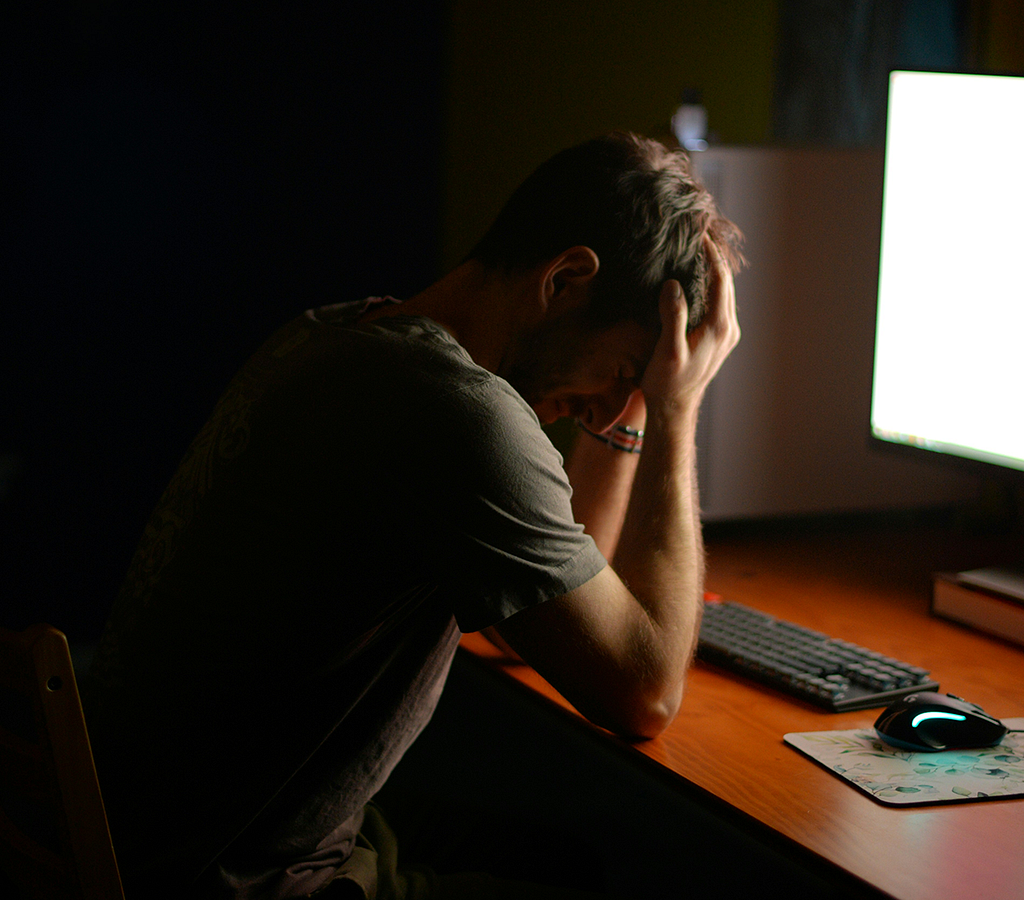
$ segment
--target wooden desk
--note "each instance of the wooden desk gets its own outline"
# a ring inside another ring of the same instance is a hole
[[[906,900],[965,897],[975,900],[1024,897],[1024,798],[906,809],[886,808],[782,743],[787,732],[849,729],[872,726],[878,710],[829,714],[698,663],[693,669],[681,712],[669,730],[656,740],[630,745],[637,762],[655,761],[687,787],[736,809],[753,832],[812,853],[845,885]],[[945,532],[895,529],[709,539],[708,589],[776,615],[929,668],[943,690],[964,696],[1000,718],[1024,716],[1024,650],[929,616],[930,573],[936,569],[974,567],[991,561],[992,544]],[[531,669],[506,658],[480,636],[466,635],[464,647],[566,709],[569,705]]]

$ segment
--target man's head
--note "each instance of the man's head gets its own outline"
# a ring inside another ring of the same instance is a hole
[[[612,133],[561,152],[540,166],[516,191],[469,257],[508,274],[526,271],[577,245],[593,249],[600,263],[588,307],[589,325],[600,329],[628,319],[655,330],[660,329],[658,299],[662,285],[671,278],[680,282],[689,306],[688,331],[698,326],[706,311],[708,267],[702,239],[709,235],[733,270],[740,266],[740,233],[732,223],[720,215],[710,195],[690,173],[688,157],[680,151],[671,152],[658,142],[625,133]]]

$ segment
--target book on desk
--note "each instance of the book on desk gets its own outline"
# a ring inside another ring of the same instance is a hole
[[[933,614],[965,624],[984,632],[1024,646],[1024,597],[1012,582],[1001,578],[1001,570],[982,569],[959,573],[938,573],[934,574],[931,608]]]

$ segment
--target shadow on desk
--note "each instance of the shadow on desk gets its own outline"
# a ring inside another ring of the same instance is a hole
[[[811,855],[774,845],[764,834],[756,841],[746,818],[676,778],[659,766],[638,764],[637,754],[620,753],[617,742],[533,695],[517,683],[498,674],[463,649],[458,655],[434,719],[404,758],[389,781],[388,790],[445,793],[439,799],[516,820],[537,821],[546,829],[568,833],[601,852],[610,890],[632,897],[748,897],[783,888],[799,890],[803,897],[835,898],[864,896],[857,883],[830,883]]]

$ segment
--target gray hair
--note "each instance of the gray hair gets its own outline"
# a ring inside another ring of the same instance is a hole
[[[688,157],[683,150],[669,150],[662,143],[630,133],[615,132],[562,151],[543,164],[518,188],[469,257],[510,272],[528,269],[576,245],[589,246],[598,256],[601,268],[595,279],[590,321],[598,327],[629,319],[656,329],[661,327],[657,301],[664,281],[676,278],[681,284],[689,306],[688,331],[696,327],[706,314],[709,267],[703,241],[707,234],[734,272],[744,263],[739,248],[743,238],[738,228],[719,212],[711,195],[693,175]]]

